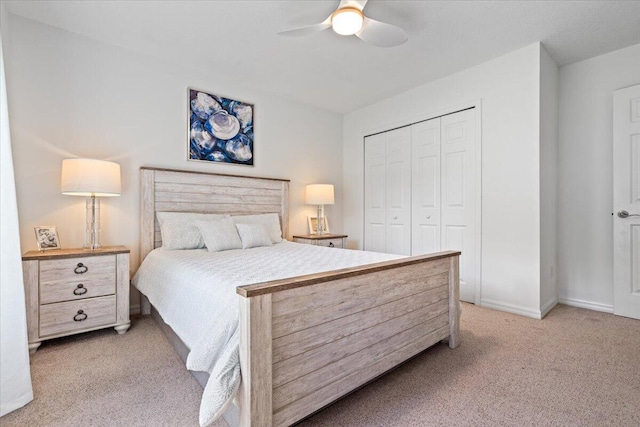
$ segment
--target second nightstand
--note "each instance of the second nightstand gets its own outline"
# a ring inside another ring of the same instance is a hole
[[[335,234],[325,234],[321,235],[293,235],[293,242],[320,246],[342,248],[346,248],[346,241],[347,235]]]
[[[35,352],[43,340],[109,327],[114,327],[119,334],[126,332],[130,326],[129,311],[129,249],[123,246],[113,246],[91,251],[80,249],[68,249],[45,252],[31,251],[25,253],[22,258],[26,301],[28,338],[30,352]]]

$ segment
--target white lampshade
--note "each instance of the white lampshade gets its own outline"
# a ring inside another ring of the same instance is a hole
[[[330,184],[314,184],[306,186],[306,204],[317,205],[332,205],[335,203],[334,198],[334,186]]]
[[[120,196],[121,190],[120,165],[114,162],[91,159],[76,158],[72,159],[64,159],[62,163],[61,186],[61,190],[62,194],[88,197],[93,196],[101,197]]]

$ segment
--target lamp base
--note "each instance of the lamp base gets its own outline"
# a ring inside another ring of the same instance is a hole
[[[83,247],[84,250],[97,250],[103,247],[100,241],[100,200],[93,196],[92,196],[86,200],[86,224],[85,243]]]
[[[324,219],[323,221],[324,213],[324,205],[318,205],[317,222],[317,235],[320,235],[319,236],[324,234]]]

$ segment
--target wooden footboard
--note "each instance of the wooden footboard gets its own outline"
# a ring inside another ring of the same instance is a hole
[[[295,423],[447,337],[451,348],[459,346],[459,252],[445,252],[247,286],[239,287],[241,340],[240,350],[242,381],[239,395],[241,426],[286,426]]]

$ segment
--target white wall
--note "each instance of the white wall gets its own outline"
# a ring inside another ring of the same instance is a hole
[[[482,285],[481,304],[534,317],[540,317],[540,171],[539,160],[540,44],[536,43],[472,68],[416,88],[346,115],[344,119],[344,232],[349,234],[349,247],[361,249],[363,232],[363,137],[367,134],[424,119],[470,104],[480,98],[482,105]]]
[[[557,198],[558,178],[558,81],[559,71],[557,65],[543,47],[540,51],[540,192],[540,267],[540,303],[543,316],[557,304],[558,289],[557,284],[557,230],[558,202]]]
[[[612,312],[613,306],[613,213],[612,126],[612,94],[615,90],[640,83],[640,44],[560,68],[559,78],[560,87],[559,106],[559,236],[558,240],[559,262],[558,270],[560,302],[598,310]]]
[[[8,51],[9,45],[9,13],[7,9],[6,3],[0,2],[0,28],[2,36],[2,46],[6,56]]]
[[[280,98],[272,93],[247,90],[241,82],[233,82],[233,65],[217,74],[196,69],[198,59],[186,57],[182,67],[115,47],[10,14],[11,39],[8,74],[12,132],[23,251],[36,248],[33,227],[37,225],[57,225],[63,247],[79,247],[84,243],[84,198],[60,195],[60,172],[62,159],[69,157],[88,157],[112,160],[121,164],[123,185],[122,197],[105,199],[102,203],[102,244],[125,244],[132,249],[132,269],[137,269],[139,240],[139,166],[144,165],[223,173],[286,178],[291,179],[290,206],[290,233],[307,233],[306,217],[315,213],[315,207],[304,205],[304,185],[310,183],[333,183],[336,187],[336,205],[326,208],[333,229],[342,230],[342,116]],[[187,87],[192,87],[255,104],[255,167],[187,162]]]

